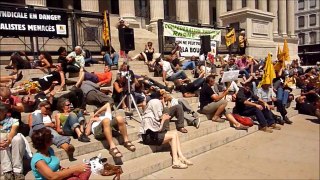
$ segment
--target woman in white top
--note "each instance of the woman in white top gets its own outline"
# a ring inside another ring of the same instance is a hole
[[[177,169],[184,169],[188,167],[188,165],[192,165],[192,162],[186,159],[182,153],[179,137],[177,131],[167,131],[163,129],[163,124],[171,118],[167,113],[163,113],[163,105],[159,99],[153,99],[148,102],[147,107],[143,116],[139,133],[142,139],[142,142],[147,145],[159,145],[163,144],[170,143],[171,147],[172,156],[173,162],[172,168]]]

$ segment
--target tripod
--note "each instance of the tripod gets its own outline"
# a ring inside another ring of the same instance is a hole
[[[127,83],[128,89],[125,95],[120,102],[117,107],[118,110],[120,106],[123,103],[128,96],[129,100],[128,98],[129,104],[129,109],[131,112],[131,102],[133,102],[135,110],[136,110],[139,116],[140,120],[140,121],[132,117],[132,116],[131,114],[130,119],[134,119],[136,121],[140,123],[142,120],[142,118],[140,112],[136,103],[132,94],[131,89],[130,78],[131,80],[131,75],[129,71],[129,69],[126,75],[125,75],[127,79]]]

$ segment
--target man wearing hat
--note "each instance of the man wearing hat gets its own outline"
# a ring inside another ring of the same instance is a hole
[[[6,116],[9,109],[9,105],[4,103],[0,102],[0,133],[1,131],[0,146],[1,169],[5,180],[13,179],[20,180],[24,179],[23,170],[23,157],[25,153],[26,146],[23,135],[18,132],[19,124],[19,120],[11,117]]]

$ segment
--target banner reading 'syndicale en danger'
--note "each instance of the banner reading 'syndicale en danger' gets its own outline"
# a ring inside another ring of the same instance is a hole
[[[0,7],[0,36],[24,36],[47,37],[68,37],[68,19],[66,11],[50,10],[41,10],[30,8],[20,8],[4,7]]]

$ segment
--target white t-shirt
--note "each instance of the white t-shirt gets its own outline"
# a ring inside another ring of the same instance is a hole
[[[111,122],[112,118],[112,114],[111,113],[106,111],[104,115],[99,116],[99,120],[95,122],[92,123],[92,125],[91,130],[93,134],[94,132],[94,128],[98,126],[103,119],[108,118]]]
[[[52,123],[53,122],[50,116],[48,114],[47,116],[43,116],[43,122],[44,124],[48,123]],[[37,110],[32,113],[37,114],[41,113],[41,110]]]
[[[166,78],[167,78],[173,75],[174,73],[174,72],[169,62],[165,61],[163,61],[163,71],[166,71]]]

